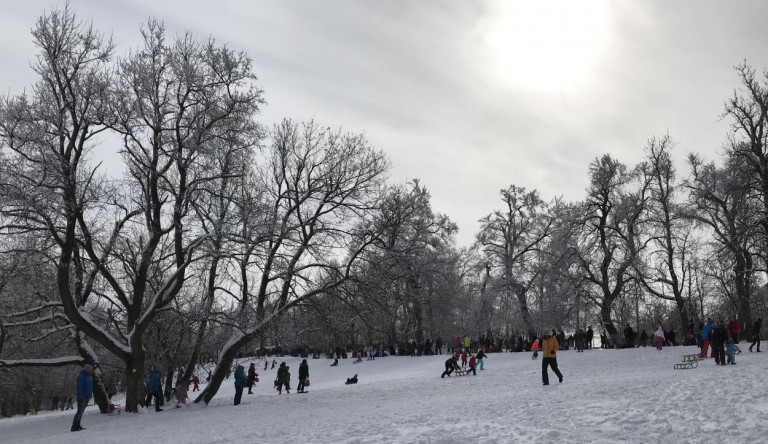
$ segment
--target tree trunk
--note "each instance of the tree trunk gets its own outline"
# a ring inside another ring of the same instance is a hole
[[[217,392],[225,378],[227,373],[231,370],[232,364],[236,357],[240,349],[244,345],[249,341],[249,337],[254,335],[234,335],[228,342],[221,352],[216,366],[212,372],[210,381],[194,401],[196,403],[202,401],[207,405],[213,398]]]
[[[132,353],[131,357],[125,362],[126,366],[126,392],[125,411],[128,412],[138,413],[138,405],[143,403],[144,400],[141,397],[142,393],[145,358],[144,352],[142,351],[139,353]]]
[[[607,334],[611,339],[611,340],[616,348],[620,342],[619,332],[616,328],[611,318],[611,306],[613,301],[605,300],[601,307],[600,316],[601,322]]]

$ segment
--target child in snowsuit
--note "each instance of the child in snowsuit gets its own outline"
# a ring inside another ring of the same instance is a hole
[[[177,382],[176,391],[177,404],[176,408],[180,408],[182,404],[186,406],[186,403],[188,395],[188,382],[184,380]]]
[[[728,338],[725,345],[726,350],[727,362],[729,364],[735,365],[735,352],[736,346],[732,338]]]
[[[656,345],[657,350],[662,350],[663,344],[665,337],[663,327],[659,325],[654,333],[654,337]]]
[[[531,349],[533,352],[532,356],[532,360],[534,360],[538,358],[539,343],[539,339],[537,337],[531,347]]]
[[[462,367],[466,367],[468,358],[468,354],[467,349],[464,349],[464,350],[461,355],[461,359],[462,363],[461,365]]]
[[[469,373],[471,371],[473,375],[476,375],[476,370],[475,368],[476,364],[476,360],[475,356],[470,356],[469,361],[469,368],[467,369],[467,373]]]
[[[479,368],[479,370],[484,370],[484,359],[486,356],[483,350],[481,350],[476,354],[477,365]]]

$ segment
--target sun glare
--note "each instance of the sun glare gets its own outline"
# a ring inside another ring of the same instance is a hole
[[[607,18],[604,4],[597,0],[536,0],[516,1],[501,2],[485,34],[491,63],[495,65],[491,75],[504,85],[538,89],[555,89],[572,86],[585,76],[605,46]]]

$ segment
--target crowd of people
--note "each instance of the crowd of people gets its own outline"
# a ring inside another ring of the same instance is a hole
[[[479,340],[473,342],[468,334],[445,341],[439,336],[434,342],[429,339],[421,346],[415,342],[402,344],[398,347],[381,345],[377,347],[370,345],[351,353],[360,361],[364,355],[369,360],[374,360],[376,356],[399,355],[441,355],[444,349],[450,357],[445,361],[445,369],[440,378],[449,377],[458,370],[462,373],[476,375],[478,370],[483,370],[487,352],[504,352],[503,345],[507,346],[506,351],[513,352],[532,351],[532,359],[537,359],[542,351],[542,385],[549,385],[549,368],[553,371],[559,382],[563,383],[563,376],[557,365],[557,351],[573,348],[578,352],[593,348],[594,334],[592,327],[588,326],[586,330],[579,328],[567,339],[563,330],[554,329],[542,336],[536,335],[530,342],[520,336],[515,340],[493,340],[490,336],[482,335]],[[717,365],[735,365],[735,355],[741,352],[738,343],[745,337],[743,325],[734,318],[727,323],[720,319],[715,323],[710,317],[696,328],[693,323],[689,324],[684,336],[683,345],[699,345],[701,358],[712,357]],[[638,335],[628,323],[624,330],[624,343],[616,348],[648,347],[649,341],[658,351],[669,345],[677,345],[675,330],[667,330],[659,322],[649,335],[644,328]],[[77,410],[71,427],[72,431],[84,430],[81,424],[82,415],[92,396],[92,381],[93,367],[87,363],[77,376],[76,391]],[[159,412],[163,410],[164,397],[161,386],[162,373],[160,366],[152,366],[146,385],[146,399],[142,405],[148,409],[154,402],[155,411]],[[244,365],[237,365],[234,374],[235,397],[233,405],[240,405],[245,387],[251,395],[254,384],[259,381],[255,363],[251,363],[246,373]],[[199,378],[195,376],[189,380],[178,380],[174,390],[178,409],[187,404],[189,386],[193,385],[193,391],[199,391]],[[291,393],[291,368],[283,361],[278,367],[274,384],[278,394]],[[760,352],[762,319],[757,318],[749,331],[749,352]],[[306,393],[306,388],[309,384],[309,365],[304,358],[299,366],[297,393]],[[67,398],[53,397],[53,408],[72,409],[74,403],[71,396]],[[331,366],[338,366],[338,360],[347,357],[346,350],[338,347],[329,353],[329,358],[336,358]],[[615,347],[606,333],[602,331],[600,339],[602,349]],[[357,384],[357,375],[347,379],[346,384]],[[272,359],[271,369],[275,368],[278,360]],[[270,363],[265,357],[264,372]]]

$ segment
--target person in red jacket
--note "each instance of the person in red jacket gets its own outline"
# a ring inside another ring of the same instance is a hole
[[[738,344],[739,340],[739,336],[741,329],[741,323],[734,318],[728,324],[727,328],[730,333],[733,340],[733,343]]]
[[[461,366],[464,367],[467,365],[468,356],[468,352],[466,349],[462,352],[461,357]]]
[[[473,375],[476,375],[476,357],[474,356],[470,356],[469,361],[467,372],[468,373],[471,371]]]

